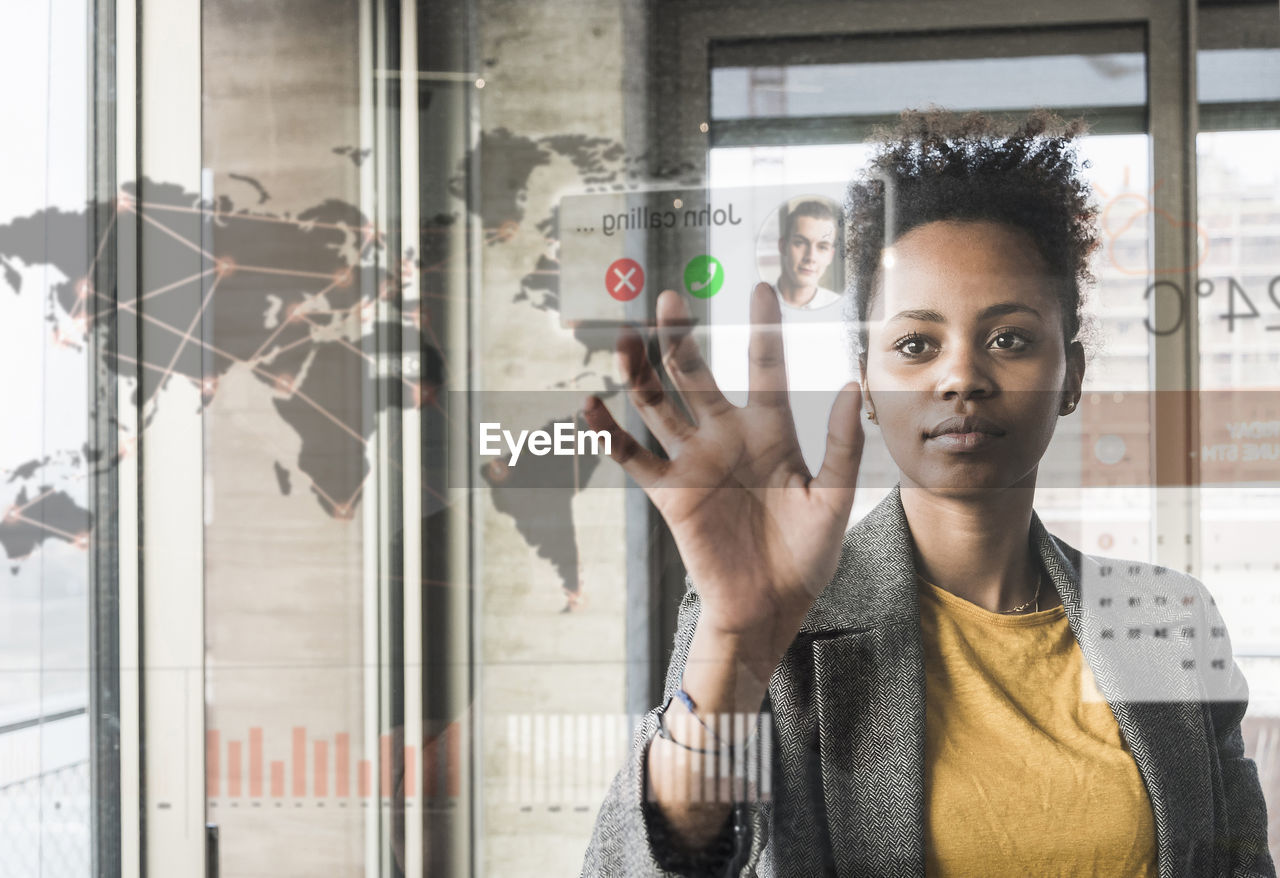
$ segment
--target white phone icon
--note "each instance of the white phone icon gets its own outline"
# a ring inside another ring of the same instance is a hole
[[[715,279],[720,267],[718,262],[713,260],[709,262],[709,273],[707,279],[704,281],[691,284],[690,288],[691,292],[698,292],[708,287]]]

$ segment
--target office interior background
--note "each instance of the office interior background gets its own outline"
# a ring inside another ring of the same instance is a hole
[[[621,302],[600,279],[580,285],[565,236],[565,200],[776,187],[837,193],[867,160],[873,127],[923,105],[1016,114],[1041,105],[1092,123],[1081,147],[1102,213],[1091,308],[1102,335],[1077,420],[1060,428],[1061,470],[1043,477],[1035,507],[1051,531],[1087,553],[1157,562],[1199,576],[1216,596],[1252,690],[1244,734],[1280,832],[1280,57],[1280,10],[1271,2],[943,0],[767,3],[754,0],[436,0],[39,0],[5,5],[0,40],[6,135],[0,139],[0,411],[0,876],[577,875],[601,798],[627,752],[633,720],[657,703],[685,575],[657,516],[611,462],[584,458],[555,471],[498,467],[477,455],[476,425],[489,420],[531,429],[573,416],[589,391],[622,408],[612,351],[617,325],[649,319],[668,259],[642,229],[619,237],[650,270],[639,296]],[[788,368],[824,430],[824,404],[847,377],[837,315],[814,324],[833,343],[788,349]],[[742,341],[714,310],[752,285],[727,259],[724,291],[699,303],[713,360],[732,384]],[[855,519],[893,487],[893,462],[869,434]]]

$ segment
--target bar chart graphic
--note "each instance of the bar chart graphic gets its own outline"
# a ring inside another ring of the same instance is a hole
[[[372,752],[358,755],[357,741],[348,733],[313,734],[303,725],[276,732],[279,741],[268,741],[265,729],[256,725],[234,739],[215,729],[206,732],[206,787],[209,804],[253,807],[295,805],[347,807],[421,799],[424,807],[450,807],[461,797],[468,770],[468,726],[458,720],[417,746],[403,744],[399,733],[380,734]],[[598,807],[618,773],[627,769],[634,747],[651,737],[655,728],[643,714],[572,714],[544,713],[492,717],[484,747],[489,756],[479,767],[490,802],[524,810],[588,810]],[[716,791],[728,783],[736,799],[750,788],[755,799],[770,797],[773,731],[771,714],[727,714],[708,717],[722,739],[749,740],[749,746],[728,761],[724,753],[697,762],[704,780],[692,794],[707,801],[722,795]]]
[[[419,746],[399,744],[399,734],[381,734],[377,740],[377,756],[356,757],[350,733],[313,735],[303,726],[293,726],[288,735],[287,758],[268,758],[268,745],[263,727],[250,727],[242,737],[232,738],[213,728],[206,732],[206,797],[212,802],[236,803],[292,800],[298,803],[331,800],[340,807],[352,801],[364,802],[421,796],[427,800],[458,798],[462,787],[464,737],[467,731],[457,721]]]

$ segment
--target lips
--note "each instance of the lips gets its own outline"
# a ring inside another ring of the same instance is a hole
[[[999,442],[999,437],[994,434],[979,432],[969,432],[967,433],[945,433],[928,440],[934,447],[946,452],[968,453],[991,447]]]
[[[936,438],[950,434],[983,434],[993,436],[999,436],[1005,433],[1004,428],[989,419],[976,415],[968,415],[963,417],[957,416],[946,419],[935,426],[928,434],[928,438]]]

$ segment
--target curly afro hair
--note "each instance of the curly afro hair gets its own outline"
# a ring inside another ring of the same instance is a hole
[[[896,128],[876,131],[879,147],[868,168],[849,187],[845,210],[848,218],[847,253],[853,271],[852,326],[858,359],[865,364],[869,316],[877,286],[883,249],[914,228],[936,221],[994,220],[1027,232],[1045,261],[1062,309],[1065,344],[1082,339],[1089,327],[1084,307],[1084,290],[1095,281],[1088,268],[1090,253],[1097,245],[1097,208],[1080,170],[1089,164],[1078,161],[1073,140],[1087,129],[1083,120],[1066,121],[1043,108],[1033,111],[1019,122],[1003,123],[984,113],[955,113],[936,108],[904,111]]]

